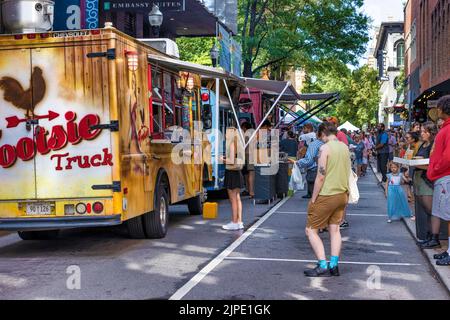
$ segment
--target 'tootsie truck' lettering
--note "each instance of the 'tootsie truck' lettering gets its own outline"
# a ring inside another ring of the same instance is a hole
[[[101,133],[101,129],[91,130],[90,127],[100,124],[100,119],[98,115],[90,114],[83,117],[78,124],[75,122],[77,113],[69,111],[64,115],[67,122],[66,126],[58,125],[53,126],[50,132],[43,127],[37,126],[34,133],[34,140],[29,137],[20,138],[15,146],[7,144],[0,147],[0,166],[4,168],[8,168],[14,165],[18,159],[25,161],[33,160],[37,153],[43,155],[47,154],[51,151],[55,151],[63,149],[68,143],[75,145],[84,140],[93,140]]]
[[[87,156],[79,156],[69,157],[70,153],[60,154],[56,154],[51,156],[51,160],[57,159],[57,165],[55,169],[58,171],[69,170],[73,169],[73,165],[77,165],[80,168],[87,168],[105,166],[114,166],[112,161],[113,157],[107,148],[103,149],[103,154],[98,154],[91,156],[93,157]],[[66,164],[63,168],[62,163],[63,158]]]

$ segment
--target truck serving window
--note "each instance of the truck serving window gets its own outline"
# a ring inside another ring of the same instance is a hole
[[[179,76],[175,76],[174,79],[174,87],[175,107],[175,122],[177,126],[182,127],[183,123],[183,91],[181,85],[181,80]]]
[[[165,109],[165,128],[171,127],[177,124],[175,122],[174,105],[174,96],[173,79],[172,75],[164,71],[163,76],[163,101]]]
[[[164,118],[163,100],[162,73],[159,69],[152,67],[151,75],[152,93],[152,111],[153,109],[152,115],[153,133],[162,133],[165,127]]]

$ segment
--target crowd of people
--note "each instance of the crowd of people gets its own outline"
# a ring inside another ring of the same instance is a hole
[[[367,174],[368,165],[372,163],[381,175],[381,185],[386,191],[388,222],[408,218],[415,220],[413,205],[416,201],[430,217],[429,231],[426,238],[417,243],[423,249],[441,248],[440,233],[442,220],[447,223],[450,236],[450,96],[445,96],[438,101],[439,122],[414,123],[409,132],[400,127],[386,130],[384,123],[364,131],[348,131],[344,129],[338,130],[338,120],[334,117],[328,117],[316,128],[311,124],[306,124],[300,133],[289,131],[283,131],[279,151],[287,153],[294,163],[304,172],[307,186],[304,198],[309,200],[306,234],[318,259],[317,268],[304,271],[307,277],[339,276],[338,264],[341,247],[341,239],[340,230],[350,227],[345,218],[351,186],[349,180],[352,168],[360,178]],[[223,227],[228,230],[242,229],[242,205],[239,197],[240,191],[244,186],[244,180],[247,180],[247,193],[254,197],[254,169],[249,164],[245,164],[243,169],[246,179],[242,177],[242,172],[227,166],[225,182],[232,203],[233,217],[232,224]],[[325,251],[319,233],[330,232],[331,255],[330,264],[326,260]],[[401,166],[395,158],[402,158],[407,160],[430,159],[429,164],[417,166]],[[450,248],[448,250],[434,256],[439,266],[450,266]],[[264,128],[270,129],[271,124],[264,124]],[[250,129],[245,125],[244,130]]]

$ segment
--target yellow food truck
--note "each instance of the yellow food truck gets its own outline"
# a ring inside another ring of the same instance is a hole
[[[213,69],[190,64],[174,63],[166,55],[110,27],[105,29],[8,35],[0,35],[0,230],[18,231],[21,238],[26,240],[54,238],[60,229],[87,227],[111,226],[125,223],[131,238],[162,238],[167,234],[169,205],[186,203],[191,214],[202,214],[203,180],[211,178],[210,157],[206,138],[193,139],[198,133],[194,126],[195,121],[201,121],[201,73],[216,74]],[[174,162],[174,153],[186,161],[180,163]]]

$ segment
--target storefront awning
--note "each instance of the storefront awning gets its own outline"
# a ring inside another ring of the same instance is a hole
[[[245,82],[246,88],[255,88],[262,91],[265,95],[270,97],[277,98],[284,90],[288,82],[284,81],[266,80],[262,79],[248,78],[243,78]],[[300,96],[292,85],[290,85],[281,97],[280,100],[282,102],[294,102],[300,100]]]
[[[244,84],[242,79],[228,72],[215,68],[184,61],[163,56],[148,54],[148,60],[156,65],[176,72],[181,71],[189,72],[200,75],[207,78],[217,78],[234,81],[239,83]]]

